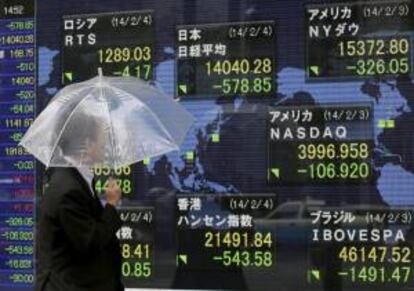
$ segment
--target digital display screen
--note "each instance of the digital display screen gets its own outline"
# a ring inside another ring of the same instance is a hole
[[[306,184],[327,182],[334,183],[355,183],[360,184],[369,183],[372,177],[372,157],[373,141],[372,112],[371,105],[344,104],[338,107],[332,107],[328,104],[324,106],[303,106],[279,107],[271,108],[269,112],[269,155],[270,163],[268,176],[271,183],[302,183]]]
[[[96,76],[98,67],[102,68],[104,74],[118,76],[132,76],[147,80],[153,79],[153,63],[152,65],[154,46],[154,19],[152,11],[137,11],[135,12],[79,15],[71,16],[64,16],[63,21],[63,54],[62,59],[63,63],[62,82],[65,85],[87,79]]]
[[[108,176],[114,174],[124,196],[118,210],[123,225],[117,232],[122,260],[120,274],[127,290],[286,290],[409,290],[414,288],[413,264],[414,222],[414,85],[413,74],[414,2],[410,0],[346,1],[286,0],[166,0],[72,0],[62,1],[0,0],[0,290],[32,291],[36,277],[36,223],[39,216],[38,203],[44,181],[44,167],[25,150],[17,145],[36,117],[62,87],[96,77],[100,67],[105,76],[132,77],[147,81],[190,112],[195,120],[179,150],[111,170],[107,165],[97,166],[92,170],[96,177],[95,190],[102,198],[108,186]]]
[[[323,4],[318,5],[312,4],[307,4],[305,17],[307,33],[306,39],[307,43],[307,74],[308,80],[336,79],[345,78],[351,79],[378,76],[396,76],[401,74],[412,75],[412,33],[414,26],[412,1],[362,1],[358,2]]]
[[[0,290],[25,290],[34,283],[34,212],[34,158],[18,144],[24,133],[34,120],[35,112],[35,38],[34,1],[0,1],[0,157]]]
[[[231,23],[200,25],[186,25],[177,27],[177,45],[176,49],[177,55],[177,95],[182,98],[206,96],[232,96],[239,94],[250,96],[263,97],[270,96],[275,92],[274,83],[275,26],[272,20],[271,21],[253,22]]]

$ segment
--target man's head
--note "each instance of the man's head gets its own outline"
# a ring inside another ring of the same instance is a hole
[[[78,118],[74,117],[67,122],[58,144],[62,152],[63,157],[68,157],[74,159],[76,162],[81,161],[82,164],[92,164],[100,162],[104,153],[108,134],[106,129],[105,122],[91,116],[87,116],[87,118]]]

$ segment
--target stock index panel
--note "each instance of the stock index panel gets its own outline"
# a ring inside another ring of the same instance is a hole
[[[372,161],[373,143],[372,108],[371,104],[331,105],[327,104],[323,106],[305,106],[279,107],[271,108],[269,112],[269,171],[268,175],[270,183],[356,183],[360,184],[369,183],[372,179],[373,168]]]
[[[414,9],[412,0],[352,1],[286,1],[184,0],[168,1],[84,0],[70,1],[49,0],[37,2],[38,96],[38,112],[61,87],[95,77],[100,66],[106,76],[134,77],[149,81],[185,107],[194,117],[195,121],[179,151],[116,169],[115,173],[124,195],[120,213],[123,225],[118,232],[123,260],[121,273],[126,287],[132,290],[143,288],[207,290],[407,290],[414,287],[412,272],[414,183],[414,101],[413,61]],[[106,178],[112,169],[102,166],[93,169],[98,178],[96,191],[103,193],[107,185]],[[30,91],[25,86],[22,101]]]
[[[63,16],[63,30],[62,83],[66,85],[75,82],[88,79],[97,75],[97,68],[101,67],[105,75],[136,77],[145,80],[153,80],[153,74],[154,26],[154,17],[152,11],[133,11],[122,13],[95,14]]]
[[[349,2],[326,4],[307,4],[305,18],[306,24],[307,74],[308,80],[317,80],[341,78],[360,78],[376,76],[394,76],[402,74],[412,74],[412,31],[414,27],[412,1],[363,1],[359,2]]]
[[[17,145],[27,128],[32,124],[34,116],[35,77],[34,16],[34,1],[0,1],[0,117],[0,190],[0,289],[5,290],[16,288],[31,286],[34,281],[34,264],[33,260],[34,224],[34,159],[23,149]]]
[[[270,96],[275,92],[274,86],[275,62],[274,58],[276,37],[275,36],[275,25],[273,21],[231,23],[177,26],[177,84],[177,95],[182,98],[205,96],[233,96],[238,94],[263,97]]]

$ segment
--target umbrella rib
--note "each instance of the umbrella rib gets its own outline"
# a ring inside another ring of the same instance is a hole
[[[48,168],[53,157],[59,141],[65,129],[69,122],[76,110],[85,100],[91,96],[92,95],[88,94],[75,106],[71,112],[68,117],[65,121],[52,149],[51,154],[47,166]]]
[[[144,159],[145,158],[147,158],[147,156],[146,152],[142,143],[140,142],[139,144],[143,154]]]
[[[52,98],[51,102],[61,101],[59,100],[64,99],[65,99],[70,96],[78,94],[80,91],[94,87],[91,85],[93,84],[85,84],[81,86],[83,87],[78,88],[71,92],[67,92],[67,93],[61,96],[58,96],[58,95],[53,98]],[[57,99],[54,98],[58,97],[57,98]]]
[[[113,86],[110,87],[115,94],[119,96],[124,95],[127,97],[131,98],[132,100],[136,100],[136,98],[132,95],[126,91],[122,90],[119,89]],[[145,150],[142,144],[143,143],[139,143],[139,145],[143,153],[143,156],[146,157],[147,155]],[[139,100],[138,100],[144,108],[145,104]]]
[[[112,161],[115,169],[116,165],[115,160],[115,155],[114,151],[116,151],[116,145],[115,141],[113,123],[111,118],[111,114],[109,106],[109,101],[108,103],[106,99],[105,101],[110,125],[110,133],[111,139],[110,137],[111,142],[112,154]],[[101,96],[103,99],[103,91],[101,87]]]

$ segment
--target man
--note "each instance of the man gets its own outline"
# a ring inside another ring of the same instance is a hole
[[[36,291],[120,291],[124,289],[120,279],[121,260],[119,244],[115,234],[122,224],[115,208],[121,198],[121,190],[111,178],[105,193],[106,205],[103,205],[93,189],[92,180],[93,174],[89,168],[71,168],[48,168],[47,173],[49,178],[47,183],[44,187],[44,193],[40,200],[39,219],[38,231],[36,236],[37,248],[37,264]],[[70,139],[63,138],[60,151],[60,155],[68,160],[69,165],[72,161],[67,152],[73,152],[74,147],[81,147],[85,149],[82,155],[93,159],[103,147],[103,139],[98,136],[91,138],[85,138],[82,133],[97,127],[91,120],[89,123],[78,124],[74,122],[68,123],[68,130],[79,130],[79,135],[69,135]]]

